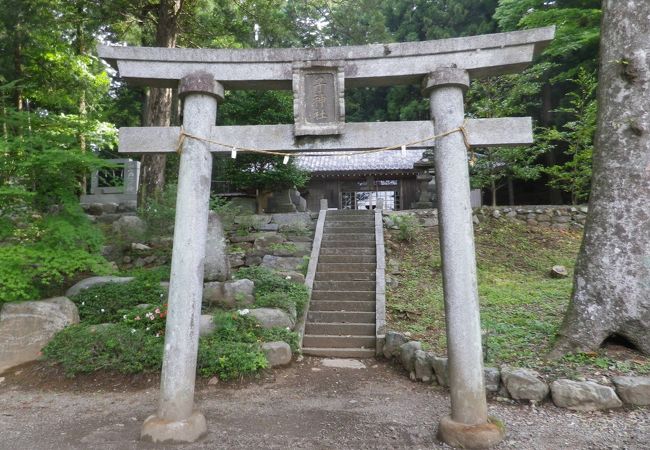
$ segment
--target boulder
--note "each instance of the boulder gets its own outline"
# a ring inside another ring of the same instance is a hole
[[[496,393],[499,391],[501,376],[500,372],[498,368],[484,368],[484,374],[485,388],[487,392],[491,392]]]
[[[449,386],[448,361],[448,359],[444,357],[433,357],[431,363],[439,385],[445,387]]]
[[[215,325],[213,321],[213,315],[203,314],[200,316],[199,329],[199,333],[200,337],[207,336],[211,334],[215,331]]]
[[[551,383],[552,400],[556,406],[579,411],[591,411],[621,407],[622,403],[612,388],[600,385],[591,381],[579,382],[566,379],[560,379]]]
[[[279,271],[291,271],[296,270],[299,266],[303,264],[303,258],[297,257],[284,257],[268,255],[265,255],[262,260],[261,266],[271,269]]]
[[[288,313],[280,309],[274,308],[258,308],[249,310],[249,314],[257,320],[264,329],[277,327],[293,329],[295,322]]]
[[[560,265],[557,265],[553,266],[550,272],[550,276],[553,278],[565,278],[569,276],[568,271],[565,266]]]
[[[56,333],[69,325],[79,323],[79,317],[78,310],[74,303],[64,296],[45,300],[7,303],[0,309],[0,373],[14,366],[37,359],[42,349]]]
[[[282,276],[287,280],[295,284],[304,284],[305,280],[305,276],[302,274],[298,272],[292,271],[283,271],[277,273]]]
[[[250,267],[251,266],[258,266],[262,263],[262,259],[260,256],[254,255],[246,255],[245,260],[245,265]]]
[[[616,391],[623,402],[627,404],[639,406],[646,406],[650,405],[650,377],[617,376],[612,378],[612,380],[616,388]]]
[[[520,368],[516,369],[505,367],[501,369],[501,379],[508,392],[513,399],[520,400],[530,400],[538,402],[542,401],[548,396],[549,390],[548,386],[541,378],[538,372],[532,370]]]
[[[109,283],[126,283],[131,281],[135,278],[131,277],[100,276],[93,277],[87,278],[77,283],[68,289],[65,294],[66,297],[71,297],[81,292],[81,291],[97,285]]]
[[[272,215],[272,222],[278,224],[280,231],[296,229],[300,228],[304,228],[309,229],[311,226],[311,220],[309,212],[299,212],[297,213],[280,213]]]
[[[124,238],[135,240],[142,238],[146,231],[146,225],[143,220],[136,216],[122,216],[111,224],[114,233]]]
[[[411,341],[406,343],[405,343],[400,346],[400,358],[402,365],[409,373],[409,374],[413,373],[413,378],[415,375],[415,355],[416,351],[421,350],[421,343],[418,341]]]
[[[204,269],[204,281],[225,281],[230,279],[231,273],[230,261],[228,255],[227,244],[223,227],[220,219],[218,215],[211,211],[208,217],[208,226],[206,242],[206,249]]]
[[[396,356],[400,353],[400,347],[405,343],[409,341],[408,337],[401,333],[392,331],[388,331],[385,336],[385,342],[383,348],[383,353],[386,358],[389,359]]]
[[[292,354],[290,346],[286,342],[280,341],[275,342],[269,342],[262,344],[262,350],[264,353],[268,362],[269,367],[273,367],[285,365],[291,363]]]
[[[254,285],[253,281],[246,279],[232,280],[224,282],[209,282],[204,284],[203,295],[203,303],[214,306],[218,306],[226,308],[231,308],[249,306],[253,304],[255,300],[254,295]]]
[[[420,349],[415,352],[415,362],[414,366],[415,370],[415,378],[426,383],[431,382],[433,378],[433,369],[431,363],[432,357],[433,359],[433,354],[428,354]]]
[[[237,268],[241,267],[245,265],[245,261],[243,256],[240,254],[230,254],[228,258],[229,259],[229,263],[231,268]]]
[[[281,235],[277,233],[264,233],[264,234],[256,238],[254,242],[254,247],[256,251],[262,254],[266,253],[266,252],[270,253],[269,248],[271,248],[285,242],[285,238]]]

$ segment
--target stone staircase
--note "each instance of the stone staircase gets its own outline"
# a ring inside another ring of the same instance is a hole
[[[375,215],[373,211],[350,210],[328,210],[325,218],[324,229],[303,340],[303,353],[308,355],[338,357],[371,357],[375,355],[376,335],[376,268]]]

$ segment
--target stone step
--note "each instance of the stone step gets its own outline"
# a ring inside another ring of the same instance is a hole
[[[310,311],[348,311],[371,312],[375,312],[375,301],[349,301],[327,300],[323,300],[319,301],[312,301],[310,304]],[[321,333],[325,335],[329,333]]]
[[[320,256],[331,255],[348,255],[353,256],[376,255],[376,248],[352,247],[346,247],[344,248],[320,248]]]
[[[376,293],[371,291],[350,291],[344,292],[338,291],[316,290],[312,290],[311,300],[330,300],[353,301],[375,301]]]
[[[319,323],[307,322],[305,329],[305,334],[337,335],[375,336],[376,330],[376,325],[373,323]]]
[[[329,234],[325,233],[323,236],[323,242],[334,241],[356,241],[354,242],[362,241],[367,242],[365,241],[375,242],[375,237],[374,233],[354,234],[349,233],[347,234]]]
[[[323,240],[321,244],[321,248],[360,248],[358,247],[372,248],[376,247],[375,241],[373,237],[373,240],[352,240],[348,241],[342,240]]]
[[[352,228],[360,228],[366,230],[370,230],[374,229],[375,224],[374,220],[370,221],[370,220],[361,222],[357,221],[353,222],[340,221],[332,221],[330,222],[326,221],[324,227],[325,231]]]
[[[348,263],[353,264],[359,263],[370,264],[376,264],[376,256],[372,255],[329,255],[321,253],[318,260],[319,264],[324,263],[331,263],[344,264]],[[353,246],[348,248],[354,248]]]
[[[317,348],[303,347],[302,352],[303,354],[311,356],[344,358],[375,358],[375,349],[349,348]]]
[[[369,273],[375,273],[376,269],[376,264],[370,263],[318,263],[316,275],[333,272]]]
[[[341,209],[340,209],[338,210],[328,210],[327,215],[328,217],[333,216],[370,216],[374,216],[374,211],[366,210]]]
[[[344,311],[309,311],[307,321],[317,323],[330,323],[334,322],[347,323],[375,323],[375,312]]]
[[[374,291],[376,287],[375,281],[315,281],[313,287],[314,290],[343,291],[343,292],[352,291]]]
[[[373,336],[355,336],[351,335],[347,336],[311,335],[304,335],[303,340],[303,346],[311,348],[365,348],[363,349],[375,348],[376,342],[376,338]]]
[[[358,227],[329,227],[324,229],[324,235],[352,234],[370,234],[374,235],[375,230],[374,229],[374,225],[368,225],[370,226]]]
[[[375,271],[357,272],[348,272],[350,271],[338,272],[331,271],[325,272],[321,271],[317,271],[315,278],[315,281],[375,281]]]
[[[325,226],[332,225],[336,224],[336,226],[343,226],[343,224],[347,227],[355,227],[360,225],[363,226],[366,224],[375,224],[375,216],[337,216],[335,217],[325,217]]]

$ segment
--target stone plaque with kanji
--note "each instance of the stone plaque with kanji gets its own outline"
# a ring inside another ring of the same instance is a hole
[[[344,77],[342,67],[307,65],[294,66],[293,87],[294,95],[295,136],[316,135],[334,135],[343,133],[344,121]]]

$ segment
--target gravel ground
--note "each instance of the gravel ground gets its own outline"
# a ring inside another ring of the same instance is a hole
[[[13,382],[10,377],[0,384],[0,449],[146,449],[150,448],[225,449],[383,449],[400,448],[417,449],[446,448],[435,439],[436,426],[441,417],[449,413],[448,395],[444,389],[412,382],[398,369],[384,362],[367,360],[365,369],[326,368],[318,358],[306,358],[288,368],[273,371],[269,377],[240,385],[219,383],[213,386],[202,383],[197,392],[197,404],[208,420],[209,435],[194,444],[178,446],[156,446],[138,441],[139,430],[144,419],[155,410],[158,391],[155,387],[115,392],[111,388],[80,392],[69,389],[33,388]],[[557,408],[548,403],[540,407],[490,401],[489,413],[503,420],[508,428],[507,438],[498,449],[650,449],[650,409],[621,409],[613,412],[577,413]]]

